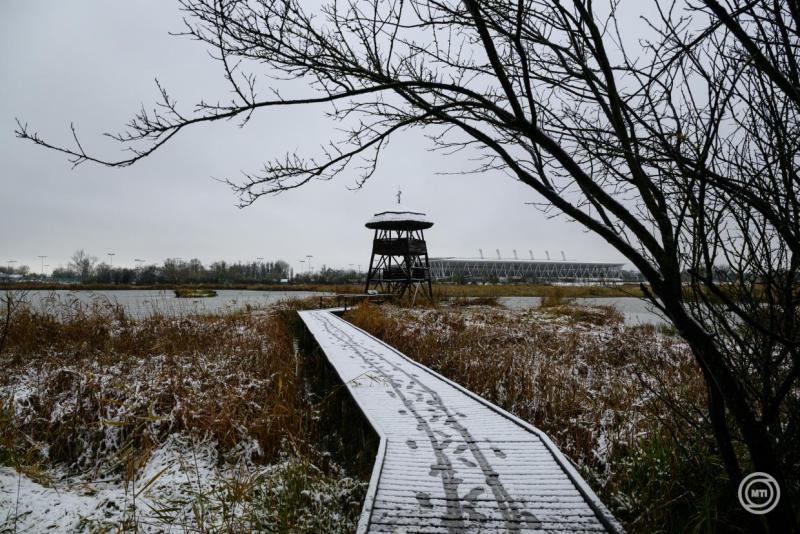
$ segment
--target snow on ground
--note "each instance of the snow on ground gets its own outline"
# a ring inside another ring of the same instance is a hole
[[[126,485],[117,480],[95,482],[78,477],[67,478],[43,485],[9,467],[0,467],[0,519],[5,528],[10,528],[18,533],[47,531],[57,533],[88,531],[96,527],[118,525],[126,521],[139,523],[144,532],[160,531],[169,526],[158,519],[166,502],[178,508],[170,513],[175,518],[191,519],[191,504],[195,495],[206,492],[225,474],[216,467],[216,453],[212,443],[199,444],[175,435],[153,452],[134,484]]]
[[[324,479],[312,464],[287,456],[281,463],[258,467],[243,460],[254,443],[242,445],[240,461],[219,466],[215,442],[196,443],[181,435],[174,435],[154,451],[133,484],[124,485],[119,479],[94,481],[81,477],[67,477],[42,483],[7,466],[0,467],[0,532],[31,533],[86,533],[129,530],[148,533],[179,532],[287,530],[302,532],[332,532],[352,530],[355,526],[352,511],[359,511],[365,483],[350,478]]]

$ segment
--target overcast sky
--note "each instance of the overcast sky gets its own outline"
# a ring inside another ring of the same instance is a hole
[[[159,263],[168,257],[199,258],[206,263],[215,260],[286,259],[296,270],[302,257],[312,253],[314,266],[345,267],[369,262],[371,233],[363,225],[374,212],[391,205],[399,184],[403,191],[403,204],[428,212],[436,225],[426,234],[431,255],[477,257],[479,246],[490,257],[498,247],[504,257],[512,257],[512,248],[525,258],[530,248],[539,259],[547,249],[555,260],[563,249],[570,260],[623,261],[620,255],[599,238],[562,219],[551,219],[524,203],[538,200],[529,188],[501,174],[442,176],[436,174],[470,167],[465,155],[449,156],[428,151],[429,145],[418,130],[402,134],[389,144],[374,178],[360,191],[352,191],[353,176],[343,176],[330,182],[317,182],[276,197],[264,197],[247,209],[237,209],[235,194],[212,177],[238,177],[241,170],[254,171],[267,159],[298,148],[310,155],[327,140],[332,127],[323,115],[325,108],[272,109],[257,115],[243,130],[232,123],[205,125],[184,133],[153,156],[127,169],[109,169],[87,163],[73,170],[64,156],[14,138],[15,116],[54,142],[70,143],[69,122],[74,122],[85,146],[109,157],[121,155],[120,146],[101,137],[102,132],[119,131],[141,105],[149,106],[157,99],[154,78],[158,78],[179,102],[188,106],[203,97],[212,101],[229,95],[218,65],[200,44],[167,34],[180,29],[181,15],[175,3],[162,0],[139,0],[135,2],[3,0],[0,11],[0,261],[15,260],[39,271],[41,254],[52,267],[66,264],[72,252],[80,247],[106,261],[108,252],[115,252],[114,265],[133,265],[136,257]]]

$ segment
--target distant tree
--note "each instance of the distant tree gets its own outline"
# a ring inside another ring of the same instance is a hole
[[[114,283],[119,284],[131,284],[135,282],[137,274],[135,269],[128,268],[124,267],[114,268],[112,275]]]
[[[89,161],[122,168],[150,155],[181,131],[196,124],[236,118],[246,123],[253,113],[272,107],[327,103],[343,134],[316,158],[291,153],[266,163],[261,171],[231,184],[245,206],[266,194],[277,193],[354,168],[358,187],[371,177],[387,141],[395,132],[425,127],[435,147],[448,153],[469,148],[482,160],[476,171],[500,170],[532,188],[545,210],[560,212],[605,239],[643,274],[647,296],[671,321],[690,346],[708,387],[708,414],[720,454],[734,488],[746,468],[765,471],[777,477],[784,496],[775,510],[764,517],[773,532],[796,531],[800,456],[800,315],[800,179],[800,3],[796,0],[700,0],[667,6],[654,0],[656,15],[627,33],[617,23],[617,2],[537,0],[465,2],[349,0],[309,12],[299,0],[183,0],[187,35],[208,45],[219,60],[232,92],[230,101],[204,100],[191,111],[178,110],[176,101],[160,86],[162,100],[156,112],[141,111],[116,139],[135,147],[131,157],[110,161],[85,152],[80,142],[70,149],[50,144],[20,122],[16,135],[68,154],[75,165]],[[280,79],[308,81],[309,92],[288,99],[280,95]],[[243,68],[258,64],[271,68],[267,91]],[[648,26],[654,38],[629,45],[641,36],[641,26]],[[720,265],[726,268],[725,279],[718,279]]]
[[[67,268],[59,266],[59,267],[54,268],[51,274],[51,279],[58,281],[70,281],[79,279],[79,274],[74,270],[68,266]]]
[[[159,276],[158,267],[155,265],[147,265],[139,269],[136,278],[136,283],[141,284],[149,285],[150,284],[156,284],[159,280]]]
[[[287,279],[291,277],[291,272],[290,265],[286,261],[282,260],[277,260],[273,265],[271,271],[277,279]]]
[[[222,261],[218,261],[210,264],[210,269],[213,274],[213,281],[216,283],[221,283],[223,284],[227,282],[227,266],[226,262]]]
[[[93,268],[93,280],[99,283],[108,284],[113,282],[113,272],[111,266],[105,262],[101,262]]]
[[[201,261],[201,260],[194,258],[187,262],[186,267],[186,276],[188,280],[192,283],[200,283],[205,281],[205,269]]]
[[[164,260],[161,271],[164,281],[172,283],[178,283],[181,275],[180,271],[181,267],[180,263],[177,259],[173,258],[169,258]]]
[[[81,281],[86,281],[93,275],[95,266],[97,262],[97,258],[86,253],[83,249],[78,249],[71,257],[68,268],[72,271],[75,272]]]

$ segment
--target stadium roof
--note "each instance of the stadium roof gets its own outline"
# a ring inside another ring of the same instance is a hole
[[[432,261],[465,262],[473,263],[477,262],[498,263],[536,264],[546,264],[550,265],[557,264],[573,264],[590,265],[623,267],[625,263],[589,261],[571,260],[525,259],[502,258],[500,259],[494,258],[469,258],[447,257],[434,257],[429,259]]]

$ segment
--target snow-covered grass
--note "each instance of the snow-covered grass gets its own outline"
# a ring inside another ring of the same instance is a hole
[[[184,436],[176,435],[157,448],[131,483],[121,484],[114,480],[94,481],[82,476],[65,477],[42,484],[10,467],[0,467],[0,520],[4,532],[96,532],[100,531],[183,532],[243,532],[266,531],[289,532],[336,532],[353,530],[356,513],[360,508],[363,483],[350,477],[326,474],[308,460],[290,456],[273,465],[259,466],[244,462],[218,464],[217,448],[211,443],[192,443]]]
[[[361,471],[343,468],[341,450],[325,451],[325,443],[343,443],[342,437],[331,434],[322,400],[330,394],[315,383],[316,363],[298,349],[296,315],[289,305],[279,305],[267,312],[173,318],[158,316],[133,321],[115,306],[76,307],[51,315],[24,308],[13,317],[0,364],[0,532],[192,531],[197,532],[328,532],[353,530],[366,489]]]
[[[557,297],[538,310],[516,311],[485,305],[445,305],[423,309],[364,305],[348,314],[346,318],[419,361],[544,430],[575,463],[601,497],[633,532],[702,530],[713,525],[717,519],[706,513],[722,492],[721,469],[710,451],[714,440],[705,419],[705,389],[687,346],[681,340],[648,326],[626,327],[619,313],[610,308],[574,306]]]

